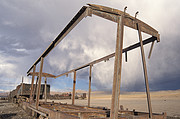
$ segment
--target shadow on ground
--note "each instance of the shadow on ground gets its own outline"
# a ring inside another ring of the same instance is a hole
[[[11,119],[14,115],[15,117],[17,113],[11,113],[9,114],[0,114],[0,119]]]

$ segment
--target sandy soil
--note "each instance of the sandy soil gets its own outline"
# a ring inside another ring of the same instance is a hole
[[[151,92],[151,96],[153,112],[156,113],[154,112],[158,113],[167,112],[167,115],[172,117],[167,119],[180,119],[180,90],[175,90],[177,91],[167,91]],[[127,108],[130,110],[136,109],[136,111],[146,111],[147,113],[147,107],[146,94],[143,92],[123,92],[120,97],[120,105],[123,105],[125,110]],[[2,102],[2,100],[0,100],[0,119],[33,119],[33,117],[27,115],[27,114],[23,109],[12,103]],[[91,106],[98,106],[110,108],[111,106],[111,93],[96,91],[97,92],[92,92],[91,97]],[[81,100],[77,99],[76,101],[75,99],[75,104],[78,105],[87,106],[87,99],[83,100]],[[61,102],[71,104],[72,101],[70,100],[55,100],[55,102]],[[47,100],[51,102],[53,100]]]
[[[177,91],[167,91],[151,92],[151,98],[153,111],[154,113],[158,113],[167,112],[167,115],[170,116],[176,117],[180,117],[180,90],[175,90]],[[146,111],[147,113],[147,107],[146,94],[143,92],[124,92],[120,97],[120,105],[123,105],[125,110],[127,108],[130,110],[136,109],[136,111]],[[92,92],[91,97],[91,106],[101,106],[110,108],[111,106],[111,94],[109,93],[98,91],[99,92],[95,91],[97,92]],[[87,100],[75,100],[75,104],[78,105],[88,106],[87,105]],[[55,100],[55,102],[62,102],[66,103],[71,104],[71,100],[59,100],[61,101]],[[50,99],[49,101],[51,101]]]
[[[11,103],[6,102],[8,101],[0,100],[0,119],[32,119],[34,118],[28,115],[27,114],[22,108],[17,106],[18,105]]]

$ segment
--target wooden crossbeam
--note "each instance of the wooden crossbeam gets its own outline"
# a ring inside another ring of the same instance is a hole
[[[56,78],[66,75],[75,71],[77,71],[84,68],[88,67],[88,66],[96,64],[103,61],[111,58],[115,56],[115,53],[112,53],[112,54],[105,56],[99,59],[93,61],[77,68],[71,70],[56,76],[55,78]],[[130,51],[139,47],[140,47],[140,43],[141,42],[137,43],[128,47],[124,48],[122,52],[124,53],[128,51]],[[151,42],[153,42],[158,39],[155,37],[151,37],[143,41],[143,45],[145,45]]]
[[[136,22],[137,23],[141,24],[141,31],[145,33],[149,34],[157,38],[157,41],[161,41],[160,40],[159,36],[158,31],[157,31],[153,28],[147,24],[136,18],[131,16],[130,15],[119,10],[103,6],[91,4],[87,4],[90,6],[83,6],[79,11],[68,24],[56,38],[56,39],[52,41],[50,45],[48,47],[41,55],[33,64],[27,72],[28,75],[31,70],[32,70],[34,65],[37,65],[40,61],[42,56],[43,58],[46,57],[52,50],[52,49],[56,47],[58,43],[60,43],[67,34],[80,22],[83,18],[87,16],[91,16],[93,14],[109,20],[113,21],[117,23],[118,21],[117,17],[120,15],[124,14],[124,25],[126,26],[137,30]]]

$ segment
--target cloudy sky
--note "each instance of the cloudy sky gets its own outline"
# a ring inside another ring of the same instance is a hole
[[[180,46],[180,32],[180,13],[180,1],[178,0],[140,0],[136,1],[130,0],[126,1],[122,0],[60,0],[40,0],[36,1],[16,0],[1,0],[0,5],[0,85],[0,91],[6,90],[7,91],[14,89],[21,81],[21,77],[24,76],[24,81],[29,84],[31,77],[26,77],[26,73],[35,61],[62,30],[79,10],[83,6],[89,3],[97,4],[107,6],[121,10],[126,6],[128,7],[127,13],[133,16],[139,10],[138,18],[147,23],[160,32],[161,39],[161,43],[155,43],[151,59],[147,59],[150,45],[145,46],[145,51],[146,55],[150,90],[171,90],[180,89]],[[115,50],[116,32],[117,24],[107,20],[94,16],[92,17],[88,17],[81,21],[55,49],[45,58],[43,71],[57,75],[114,52]],[[143,91],[145,90],[140,53],[140,49],[138,48],[128,53],[128,62],[125,62],[123,57],[122,80],[121,89],[125,91]],[[112,90],[114,57],[107,62],[100,63],[93,66],[92,86],[93,90]],[[72,89],[72,73],[68,77],[64,76],[56,79],[48,79],[48,83],[51,84],[51,89],[58,91],[66,91]],[[88,68],[86,68],[77,72],[77,85],[76,89],[80,89],[87,90],[88,84]],[[124,36],[124,48],[134,43],[138,42],[138,36],[137,31],[125,27]],[[143,35],[143,39],[150,37],[144,34]],[[39,65],[36,70],[39,71]]]

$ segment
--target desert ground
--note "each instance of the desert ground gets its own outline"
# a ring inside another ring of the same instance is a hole
[[[153,112],[156,113],[158,113],[167,112],[168,118],[166,119],[180,119],[180,90],[175,90],[177,91],[167,91],[151,92],[151,96]],[[120,105],[124,105],[124,109],[128,108],[128,110],[132,110],[134,109],[137,111],[146,111],[147,113],[147,105],[146,96],[145,92],[122,92],[122,94],[120,96]],[[33,117],[29,116],[22,108],[18,107],[18,105],[17,104],[9,103],[6,101],[0,100],[0,119],[20,119],[18,118],[25,119],[33,119]],[[109,93],[101,91],[95,91],[91,93],[91,106],[98,106],[110,108],[111,102],[111,95],[110,91]],[[87,99],[82,100],[80,99],[76,99],[75,101],[75,105],[78,105],[87,106]],[[53,101],[55,102],[59,102],[71,104],[72,101],[69,99],[67,100],[48,100],[49,102]],[[43,101],[45,100],[40,100]]]
[[[25,111],[26,110],[24,110],[20,107],[17,106],[19,105],[12,103],[10,103],[6,100],[0,100],[0,119],[34,119],[33,117],[28,115]]]
[[[176,90],[174,91],[165,91],[151,92],[151,98],[153,113],[161,113],[166,112],[168,116],[175,117],[180,117],[180,90]],[[120,96],[120,105],[123,105],[124,109],[128,108],[128,110],[131,110],[135,109],[137,111],[146,111],[147,113],[147,106],[146,93],[144,92],[123,92]],[[91,93],[91,106],[101,106],[110,108],[111,102],[111,93],[107,93],[102,91],[96,91]],[[86,106],[87,104],[87,99],[85,100],[76,99],[75,102],[76,105],[81,105]],[[55,102],[59,102],[71,104],[71,100],[54,100]],[[53,100],[48,100],[51,101]]]

